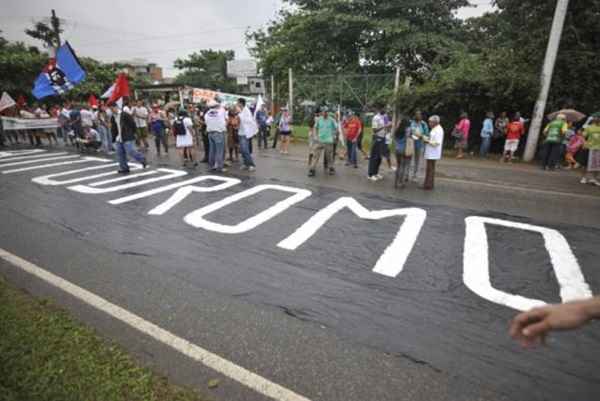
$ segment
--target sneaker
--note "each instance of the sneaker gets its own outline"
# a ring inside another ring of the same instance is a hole
[[[379,180],[383,180],[384,178],[385,177],[381,174],[377,174],[376,176]]]
[[[585,177],[584,177],[580,180],[580,184],[588,184],[588,179]]]
[[[219,171],[222,173],[225,173],[229,170],[227,168],[223,168]]]
[[[391,167],[391,171],[395,172],[396,170],[397,172],[397,168],[393,166]]]
[[[250,166],[248,169],[249,172],[253,172],[257,169],[253,166]]]
[[[121,174],[129,174],[130,172],[130,170],[119,170],[118,173]]]
[[[242,168],[240,169],[244,170],[248,170],[248,166],[244,165],[240,167]]]
[[[594,179],[589,180],[588,183],[596,186],[600,186],[600,182],[593,178]]]
[[[367,179],[373,182],[375,182],[379,181],[379,180],[378,176],[370,176],[366,178],[369,178]]]

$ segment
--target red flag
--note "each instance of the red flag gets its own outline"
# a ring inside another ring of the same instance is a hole
[[[117,78],[115,83],[113,92],[107,102],[107,104],[111,104],[121,98],[130,96],[129,86],[126,74],[120,73]]]
[[[94,94],[91,94],[88,100],[88,102],[89,106],[93,108],[96,107],[97,109],[98,105],[98,101]]]

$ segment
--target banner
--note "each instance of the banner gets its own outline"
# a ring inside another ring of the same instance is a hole
[[[28,119],[6,117],[1,117],[2,126],[4,131],[17,130],[46,129],[52,129],[60,127],[57,118]]]
[[[255,98],[234,94],[226,93],[203,89],[194,88],[192,91],[192,102],[196,104],[204,102],[207,103],[211,100],[216,100],[223,104],[236,104],[239,98],[244,98],[249,104],[257,102]]]
[[[57,50],[56,58],[51,58],[42,72],[35,81],[32,93],[38,100],[49,96],[60,95],[68,91],[78,84],[86,78],[86,73],[68,42],[67,42]]]

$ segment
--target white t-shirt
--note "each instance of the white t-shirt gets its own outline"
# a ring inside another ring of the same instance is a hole
[[[136,127],[140,128],[144,128],[147,127],[147,120],[149,113],[147,108],[143,106],[139,107],[138,108],[137,106],[133,108],[133,114],[136,126]]]
[[[186,117],[183,119],[183,123],[186,130],[186,135],[193,136],[193,127],[194,125],[192,120],[190,117]]]
[[[94,116],[92,112],[86,109],[81,109],[80,114],[82,127],[92,127],[93,125]]]
[[[225,109],[221,108],[212,108],[205,113],[204,118],[206,126],[207,133],[214,132],[226,132],[226,113]]]
[[[386,129],[383,129],[379,130],[376,134],[375,130],[386,127],[385,126],[385,120],[384,115],[380,114],[376,114],[373,118],[372,122],[372,126],[374,135],[381,137],[385,137],[386,133]]]
[[[258,128],[256,121],[253,116],[248,107],[245,107],[240,114],[240,121],[239,136],[243,136],[247,138],[251,138],[257,134]]]
[[[438,125],[430,131],[430,141],[435,142],[437,146],[433,146],[426,143],[424,156],[426,160],[440,160],[442,157],[443,144],[444,136],[444,131],[442,125]]]

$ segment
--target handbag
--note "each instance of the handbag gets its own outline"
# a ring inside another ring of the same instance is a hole
[[[455,127],[452,131],[451,133],[451,137],[455,139],[462,139],[463,137],[463,133]]]
[[[407,157],[411,157],[414,155],[415,151],[415,143],[414,139],[411,138],[413,137],[408,136],[406,140],[406,143],[404,155]]]

